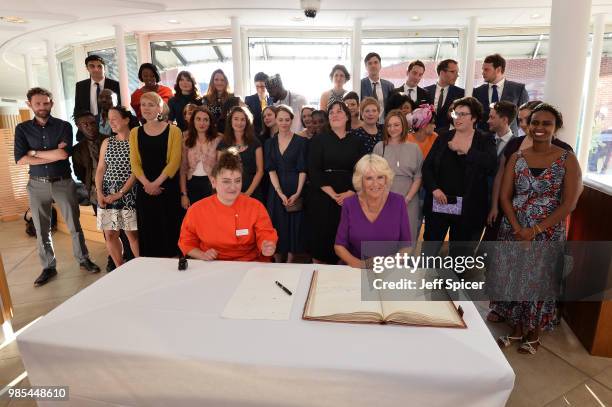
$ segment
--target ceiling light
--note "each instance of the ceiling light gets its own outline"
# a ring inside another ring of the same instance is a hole
[[[421,18],[419,16],[415,15],[411,17],[411,20],[414,21],[419,21]]]
[[[170,19],[172,20],[168,20],[168,23],[173,24],[180,24],[180,22],[179,21],[175,19]]]
[[[3,21],[11,23],[19,24],[23,24],[28,22],[24,19],[20,17],[16,16],[0,16],[0,20]]]
[[[533,19],[538,19],[542,17],[543,16],[539,13],[535,13],[530,16],[532,20]]]

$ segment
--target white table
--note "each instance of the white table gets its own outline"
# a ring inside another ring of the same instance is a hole
[[[290,321],[224,319],[219,316],[245,273],[254,263],[190,261],[187,272],[176,272],[177,260],[140,258],[126,264],[62,304],[18,337],[19,348],[32,385],[66,385],[70,387],[70,403],[39,402],[41,406],[214,406],[377,406],[451,406],[492,407],[505,405],[514,384],[514,373],[471,302],[461,302],[468,329],[458,329],[377,325],[342,324],[302,320],[301,316],[313,270],[337,266],[303,265],[266,265],[270,267],[290,267],[302,271]]]

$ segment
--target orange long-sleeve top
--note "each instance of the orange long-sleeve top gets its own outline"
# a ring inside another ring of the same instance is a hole
[[[252,261],[268,261],[271,259],[261,254],[262,243],[266,240],[276,243],[278,239],[277,233],[264,206],[257,200],[241,194],[230,207],[220,202],[216,194],[194,203],[188,210],[182,224],[179,242],[179,247],[185,255],[195,248],[206,251],[212,248],[218,252],[217,260]]]

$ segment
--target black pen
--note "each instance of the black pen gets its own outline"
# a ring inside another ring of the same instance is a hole
[[[291,295],[292,295],[292,292],[283,285],[278,281],[275,281],[275,284],[283,290],[286,294]]]

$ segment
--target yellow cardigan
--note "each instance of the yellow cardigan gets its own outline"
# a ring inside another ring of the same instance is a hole
[[[170,178],[172,178],[177,172],[180,167],[181,162],[182,144],[182,132],[178,127],[170,124],[169,127],[169,132],[166,165],[162,172]],[[142,176],[144,173],[142,167],[142,162],[138,146],[138,127],[131,129],[129,140],[130,144],[130,160],[132,173],[137,177]],[[155,180],[148,180],[152,182]]]

